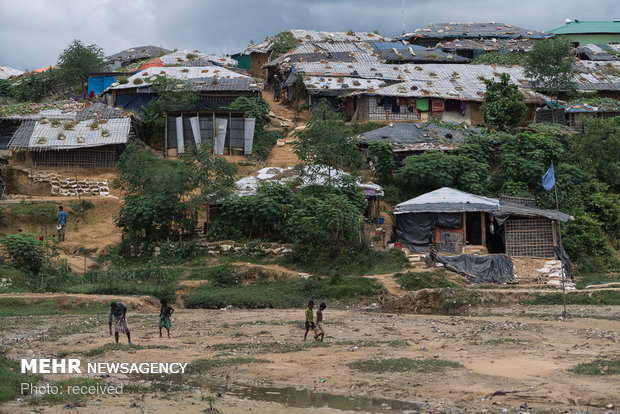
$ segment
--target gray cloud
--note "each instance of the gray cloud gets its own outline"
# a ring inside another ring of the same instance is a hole
[[[171,0],[163,1],[127,0],[0,0],[0,66],[9,66],[21,69],[34,69],[55,63],[62,50],[74,39],[79,39],[88,45],[94,43],[103,48],[107,55],[130,47],[151,44],[168,48],[193,49],[220,54],[237,52],[246,47],[250,39],[259,42],[267,36],[286,29],[297,28],[323,30],[380,30],[384,35],[395,36],[401,33],[401,2],[397,0]],[[588,20],[601,20],[620,18],[620,0],[594,0],[587,2],[579,0],[531,0],[511,1],[489,0],[406,0],[406,31],[425,26],[430,22],[467,22],[498,21],[536,30],[548,30],[562,25],[566,17]]]

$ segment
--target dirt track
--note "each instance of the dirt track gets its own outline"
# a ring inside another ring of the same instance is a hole
[[[619,376],[582,376],[570,371],[576,364],[600,358],[620,358],[618,339],[620,307],[569,307],[571,313],[612,319],[580,318],[557,320],[561,307],[544,307],[544,311],[556,316],[536,316],[536,307],[513,306],[502,309],[502,316],[438,316],[404,315],[356,310],[327,310],[325,314],[331,346],[278,353],[278,347],[302,344],[302,310],[178,310],[173,317],[173,339],[159,339],[157,333],[157,305],[144,302],[140,311],[131,305],[129,320],[135,344],[146,346],[165,345],[169,348],[113,351],[85,359],[90,362],[188,362],[201,358],[216,359],[242,357],[266,359],[269,363],[248,363],[230,368],[220,367],[198,377],[186,377],[183,381],[203,384],[173,393],[151,392],[142,397],[127,393],[120,397],[103,396],[87,401],[87,406],[72,412],[132,413],[128,408],[134,401],[148,413],[170,412],[199,413],[207,406],[203,398],[217,392],[226,385],[233,390],[217,398],[216,407],[226,413],[239,413],[257,410],[271,413],[310,412],[310,408],[302,408],[297,400],[265,402],[265,395],[246,400],[233,393],[243,385],[251,387],[296,387],[326,394],[314,402],[322,409],[313,412],[343,412],[324,407],[331,396],[346,395],[408,401],[422,404],[419,412],[439,412],[443,409],[458,407],[464,412],[502,412],[505,408],[512,412],[524,402],[538,412],[611,412],[605,405],[620,403],[617,391],[620,387]],[[3,317],[2,339],[12,357],[56,356],[60,352],[75,353],[93,349],[110,342],[104,318],[106,298],[102,298],[102,315],[96,316]],[[459,362],[464,367],[443,372],[419,373],[362,373],[347,366],[352,361],[398,357],[417,358],[436,358]],[[86,331],[47,340],[45,334],[51,325],[60,322],[61,326],[85,324]],[[0,412],[30,412],[33,408],[25,403],[10,402],[0,407]],[[43,407],[43,412],[68,412],[60,406]],[[105,382],[137,381],[114,375]],[[238,349],[214,348],[215,344],[237,344]],[[491,396],[500,389],[507,394]]]

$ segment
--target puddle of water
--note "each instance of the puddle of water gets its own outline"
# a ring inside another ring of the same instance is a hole
[[[281,388],[249,386],[236,384],[232,385],[220,385],[215,386],[217,392],[238,398],[279,403],[288,407],[309,408],[330,408],[339,410],[369,413],[416,413],[421,412],[421,406],[415,403],[397,400],[376,398],[358,397],[318,392],[290,387]]]
[[[168,375],[164,376],[154,375],[143,375],[137,374],[130,377],[136,380],[151,381],[155,380],[206,387],[215,392],[241,399],[279,403],[288,407],[307,408],[329,408],[338,410],[377,414],[406,413],[413,414],[423,412],[420,404],[400,400],[349,396],[319,392],[291,387],[263,387],[240,384],[224,384],[219,382],[207,381],[202,378],[198,381],[194,378],[178,375]]]

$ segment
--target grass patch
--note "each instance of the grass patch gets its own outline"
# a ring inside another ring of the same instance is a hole
[[[585,289],[589,285],[594,285],[606,283],[611,283],[615,282],[620,283],[620,274],[611,274],[591,273],[587,273],[589,274],[584,274],[577,277],[578,280],[576,284],[577,289]]]
[[[18,316],[41,315],[68,314],[93,314],[102,312],[102,304],[89,304],[70,301],[64,303],[60,303],[55,300],[43,300],[32,303],[28,303],[19,298],[0,298],[0,316]]]
[[[55,341],[59,338],[64,336],[76,334],[81,333],[91,332],[91,330],[97,326],[94,325],[87,322],[85,323],[77,324],[73,325],[59,326],[61,327],[54,326],[48,329],[46,333],[45,341]]]
[[[37,383],[38,377],[26,374],[21,374],[20,370],[20,366],[18,362],[14,360],[6,358],[1,352],[0,354],[0,378],[3,378],[0,382],[0,402],[10,400],[19,396],[21,383]]]
[[[56,223],[58,211],[56,203],[33,203],[22,201],[22,202],[0,206],[0,217],[3,225],[11,225],[15,223],[25,223],[43,225],[50,225]]]
[[[422,372],[437,372],[442,371],[448,368],[462,368],[461,364],[457,362],[439,359],[421,359],[398,358],[394,359],[362,360],[349,363],[348,366],[354,369],[364,372],[374,372],[378,373],[389,372],[407,372],[411,371]]]
[[[191,291],[185,298],[185,306],[189,308],[200,308],[217,309],[230,305],[240,308],[275,308],[304,307],[309,299],[319,300],[338,299],[356,299],[373,297],[383,290],[383,286],[363,277],[345,277],[333,279],[311,277],[310,279],[269,281],[259,280],[252,284],[229,287],[201,286]]]
[[[312,348],[321,348],[335,346],[349,346],[366,347],[379,346],[386,343],[390,346],[404,346],[408,343],[404,340],[399,340],[383,341],[379,340],[373,341],[346,341],[329,342],[311,341],[312,342],[294,343],[266,342],[258,343],[228,343],[216,344],[209,347],[211,349],[220,351],[243,350],[253,350],[257,353],[287,353],[300,352]]]
[[[416,290],[428,288],[448,288],[457,287],[457,285],[446,278],[446,272],[442,270],[436,271],[414,272],[407,272],[403,274],[397,274],[400,286],[404,289],[409,290]]]
[[[221,367],[225,366],[229,366],[242,365],[253,363],[268,363],[269,361],[264,359],[248,358],[231,358],[227,359],[199,359],[192,362],[187,366],[187,372],[191,374],[197,374],[204,373],[210,370]]]
[[[598,359],[591,362],[578,364],[574,369],[575,373],[583,375],[615,375],[620,374],[620,358],[610,360]]]
[[[331,258],[326,255],[313,249],[302,248],[294,248],[293,253],[287,255],[276,259],[276,263],[297,271],[318,275],[359,276],[388,273],[401,271],[408,267],[409,263],[404,253],[398,249],[391,249],[384,251],[371,249],[360,251],[353,251],[342,254],[335,258]]]
[[[125,351],[133,354],[137,350],[146,349],[151,348],[145,346],[129,344],[113,343],[109,343],[104,345],[90,350],[84,351],[78,351],[74,353],[78,354],[82,354],[87,357],[90,357],[100,355],[110,351]]]
[[[620,295],[615,291],[595,291],[591,292],[566,292],[566,303],[572,305],[620,305]],[[530,304],[535,305],[559,305],[563,303],[562,292],[557,293],[541,294],[536,297]]]
[[[94,396],[94,395],[78,393],[76,394],[67,392],[67,387],[72,386],[86,387],[95,386],[100,386],[104,385],[101,380],[89,378],[72,378],[60,381],[56,381],[52,384],[59,388],[59,394],[54,394],[50,393],[37,396],[33,396],[31,402],[35,405],[41,405],[72,404],[84,401]]]

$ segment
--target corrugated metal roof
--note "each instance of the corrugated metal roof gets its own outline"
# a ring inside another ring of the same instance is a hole
[[[121,62],[131,62],[142,59],[158,56],[161,54],[169,53],[172,51],[157,46],[148,45],[144,46],[140,46],[129,48],[111,55],[107,56],[105,59],[106,62],[116,61]]]
[[[432,23],[426,28],[418,28],[414,32],[398,37],[399,40],[409,40],[417,38],[500,38],[539,38],[550,37],[544,32],[522,28],[503,23],[488,22],[484,23],[456,23]]]
[[[365,79],[349,77],[311,76],[303,75],[302,79],[306,88],[310,93],[328,90],[331,91],[336,91],[340,90],[344,92],[352,90],[366,90],[370,88],[379,88],[385,85],[384,81],[380,79]]]
[[[91,120],[78,122],[72,130],[65,130],[62,125],[55,127],[49,122],[44,124],[34,120],[25,121],[14,135],[9,144],[9,148],[13,150],[20,150],[27,149],[31,151],[71,149],[102,146],[107,145],[124,144],[128,142],[131,125],[131,117],[110,119],[106,123],[102,124],[96,129],[90,129]],[[109,132],[109,136],[102,135],[104,129]]]
[[[115,83],[105,91],[133,88],[142,88],[150,86],[151,78],[158,75],[166,76],[172,78],[187,81],[191,79],[195,81],[199,79],[211,79],[215,77],[219,79],[244,79],[242,78],[254,79],[247,76],[219,66],[209,66],[205,67],[151,67],[137,73],[128,78],[128,83],[125,84]],[[142,83],[136,84],[133,82],[137,79],[141,79]]]
[[[512,51],[523,52],[532,50],[535,41],[531,39],[459,39],[449,42],[437,44],[437,47],[447,51],[464,50],[505,51]]]
[[[378,41],[389,41],[390,39],[374,32],[355,32],[351,31],[347,32],[333,32],[321,31],[305,30],[290,30],[290,33],[297,39],[302,42],[310,41],[315,42],[344,42],[367,41],[373,40]]]
[[[203,92],[233,91],[237,92],[244,91],[261,91],[263,87],[262,83],[258,83],[252,78],[247,77],[245,78],[236,78],[232,79],[220,78],[209,78],[189,79],[188,82],[193,90]]]
[[[573,21],[562,26],[548,31],[548,33],[555,34],[555,35],[562,34],[620,34],[620,21]]]
[[[262,42],[257,44],[251,45],[248,46],[244,51],[239,54],[244,55],[248,55],[254,53],[267,53],[271,51],[272,49],[271,39],[267,39]]]
[[[595,61],[581,61],[576,62],[574,79],[578,90],[585,91],[594,91],[598,90],[615,91],[620,90],[620,61],[599,62]]]
[[[336,42],[332,43],[326,42],[307,42],[301,44],[293,50],[282,55],[262,67],[274,67],[279,66],[288,67],[290,64],[300,62],[315,62],[328,61],[376,63],[378,60],[372,48],[366,42]]]
[[[476,128],[470,128],[464,129],[460,124],[452,124],[445,122],[440,125],[434,122],[428,122],[424,123],[396,123],[370,131],[363,133],[358,136],[360,142],[365,143],[373,141],[381,141],[385,140],[394,142],[396,151],[400,151],[405,150],[410,147],[413,151],[415,144],[427,144],[429,143],[438,144],[437,148],[432,149],[452,149],[455,143],[462,142],[465,136],[475,134],[480,131]],[[453,125],[453,128],[449,128],[449,125]]]
[[[318,31],[298,29],[288,31],[302,44],[307,42],[320,43],[343,42],[380,41],[391,41],[387,37],[371,32],[336,32]],[[240,55],[248,55],[254,53],[269,53],[272,49],[271,39],[267,39],[262,42],[257,44],[248,46]]]
[[[417,81],[407,81],[373,90],[369,90],[363,93],[382,96],[397,97],[406,97],[424,98],[424,97],[472,101],[476,101],[480,102],[484,100],[484,94],[486,90],[486,84],[482,81],[478,79],[458,79],[457,81],[441,80]],[[549,99],[543,95],[535,92],[530,89],[515,82],[511,79],[511,83],[518,85],[520,92],[524,95],[526,103],[536,103],[543,104]]]
[[[101,103],[92,103],[78,102],[70,100],[47,103],[30,103],[17,105],[16,112],[1,117],[6,119],[37,120],[44,118],[52,119],[75,120],[83,120],[95,118],[102,119],[107,119],[121,117],[123,112],[122,109],[111,107]]]
[[[582,58],[595,61],[605,61],[620,60],[620,44],[588,44],[578,48],[578,52]]]
[[[405,45],[401,42],[379,43],[373,41],[372,46],[382,46],[375,48],[375,54],[383,61],[389,61],[429,63],[436,62],[461,63],[468,63],[470,59],[448,53],[438,49],[428,48],[412,45]]]
[[[24,72],[20,70],[10,67],[6,67],[2,66],[1,68],[0,66],[0,79],[7,79],[13,76],[17,76],[23,74]]]
[[[220,66],[237,66],[238,62],[230,57],[226,57],[203,53],[202,52],[186,50],[179,50],[160,57],[161,62],[165,65],[175,65],[182,64],[186,66],[194,66],[192,65],[185,65],[193,60],[199,59],[210,62],[215,65]],[[189,55],[192,59],[188,58]]]

